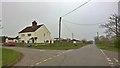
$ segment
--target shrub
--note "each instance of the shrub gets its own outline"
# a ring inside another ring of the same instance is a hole
[[[120,48],[120,38],[118,38],[114,40],[114,44],[116,48]]]

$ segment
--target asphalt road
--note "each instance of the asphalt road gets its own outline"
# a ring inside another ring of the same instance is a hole
[[[116,66],[120,65],[120,61],[119,63],[120,59],[119,57],[120,53],[119,55],[118,52],[115,52],[104,50],[103,51],[108,61],[110,66]]]
[[[110,63],[107,58],[109,57],[106,57],[106,53],[103,53],[105,52],[99,49],[93,44],[92,45],[88,45],[83,47],[79,49],[65,50],[45,50],[37,49],[25,48],[13,47],[9,47],[7,48],[13,49],[17,51],[22,52],[24,55],[23,59],[14,65],[15,66],[32,66],[30,67],[35,66],[110,66]]]
[[[0,43],[0,68],[2,65],[2,48],[1,50],[2,46]]]

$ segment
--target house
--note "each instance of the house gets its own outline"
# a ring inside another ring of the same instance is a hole
[[[12,38],[14,37],[6,37],[5,42],[18,42],[18,36],[16,37]]]
[[[36,21],[35,21],[33,21],[32,24],[32,26],[29,26],[20,31],[18,35],[19,39],[20,42],[27,43],[50,43],[51,38],[51,34],[49,30],[48,30],[44,24],[39,25],[38,26]]]
[[[66,39],[64,38],[65,39],[61,38],[60,42],[65,43],[80,43],[81,41],[80,40],[67,38]],[[59,42],[59,38],[54,38],[54,43],[58,43]]]
[[[14,42],[14,38],[7,37],[5,42]]]

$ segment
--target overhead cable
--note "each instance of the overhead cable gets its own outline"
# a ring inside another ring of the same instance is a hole
[[[87,26],[88,25],[89,26],[94,25],[98,25],[102,23],[98,23],[88,24],[80,24],[71,22],[64,19],[63,18],[63,22],[64,22],[76,25],[80,25]]]
[[[77,7],[71,11],[67,13],[60,17],[63,17],[73,12],[86,4],[90,1],[92,0],[88,0],[88,1]]]

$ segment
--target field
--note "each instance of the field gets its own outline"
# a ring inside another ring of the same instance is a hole
[[[2,65],[2,49],[0,47],[0,68]]]
[[[18,59],[21,59],[19,58],[23,55],[20,53],[10,49],[2,48],[2,66],[10,66],[15,63]]]
[[[113,43],[109,42],[101,42],[103,43],[98,43],[96,44],[98,48],[105,50],[113,51],[117,52],[120,51],[120,49],[119,49],[116,47],[115,47]]]

